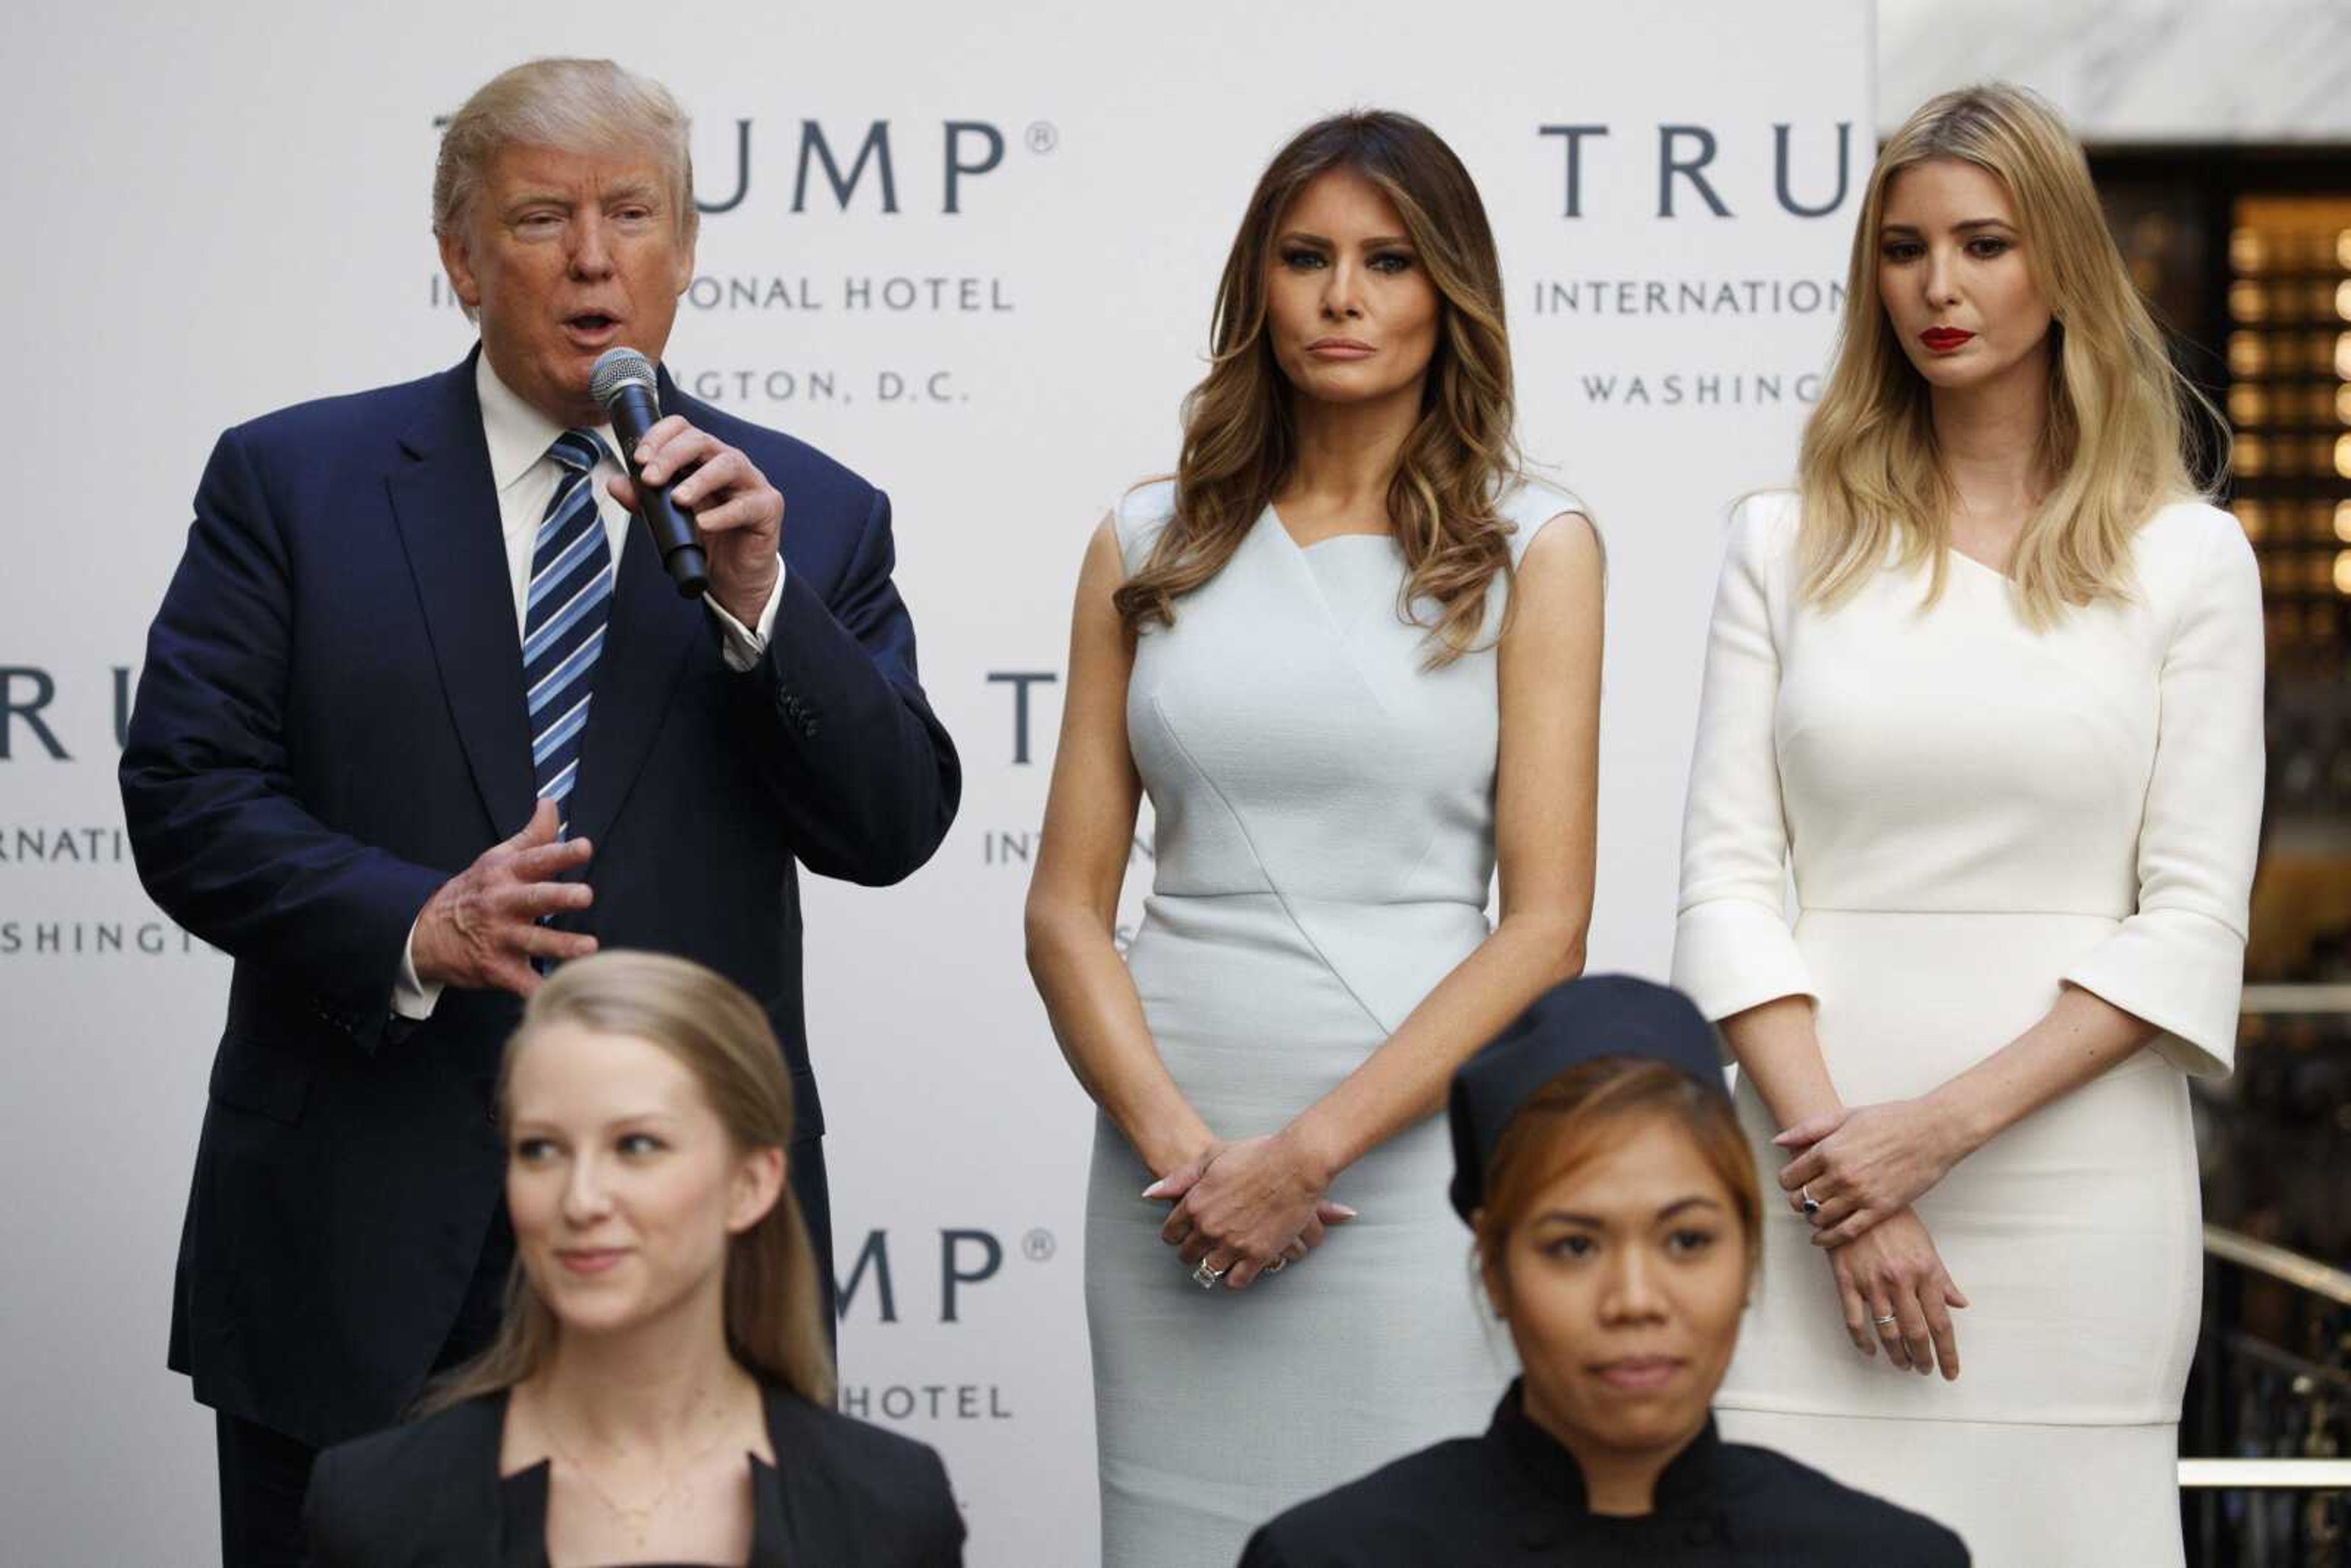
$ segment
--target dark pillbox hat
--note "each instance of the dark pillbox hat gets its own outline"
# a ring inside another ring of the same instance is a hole
[[[1448,1112],[1456,1169],[1449,1190],[1452,1206],[1466,1221],[1482,1203],[1486,1173],[1504,1129],[1527,1099],[1562,1072],[1587,1061],[1612,1056],[1644,1058],[1669,1064],[1714,1092],[1727,1095],[1721,1051],[1715,1030],[1687,996],[1670,988],[1629,976],[1611,975],[1573,979],[1553,988],[1458,1071],[1451,1084]]]

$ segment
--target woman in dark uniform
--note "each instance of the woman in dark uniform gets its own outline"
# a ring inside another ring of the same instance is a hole
[[[1455,1076],[1448,1107],[1456,1162],[1451,1203],[1472,1227],[1482,1288],[1513,1339],[1525,1373],[1503,1398],[1486,1434],[1430,1447],[1276,1518],[1249,1542],[1242,1568],[1338,1568],[1477,1563],[1803,1564],[1965,1565],[1968,1552],[1951,1531],[1767,1450],[1721,1442],[1708,1406],[1731,1357],[1760,1245],[1758,1178],[1723,1083],[1715,1033],[1680,994],[1639,979],[1604,976],[1556,987]]]
[[[507,1147],[506,1188],[518,1260],[496,1342],[427,1399],[425,1418],[327,1451],[313,1474],[305,1517],[317,1568],[466,1563],[487,1568],[852,1563],[896,1568],[959,1564],[964,1528],[938,1457],[928,1448],[834,1413],[832,1363],[817,1296],[813,1252],[784,1175],[793,1113],[789,1079],[764,1012],[747,995],[711,971],[676,958],[611,952],[567,965],[538,990],[506,1052],[499,1094]]]

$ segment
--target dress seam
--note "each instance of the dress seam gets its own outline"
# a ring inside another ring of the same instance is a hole
[[[2052,917],[2096,919],[2121,922],[2138,911],[2109,912],[2110,911],[2038,908],[1907,908],[1801,904],[1796,912],[1799,918],[1807,914],[1872,915],[1940,915]]]
[[[1279,884],[1246,823],[1216,780],[1196,759],[1155,693],[1148,700],[1179,756],[1208,789],[1228,814],[1266,880],[1267,887],[1293,927],[1326,970],[1384,1037],[1392,1032],[1389,1026],[1358,992],[1334,964],[1300,919],[1287,893]]]
[[[2064,1421],[1974,1415],[1941,1415],[1896,1414],[1822,1408],[1775,1404],[1740,1403],[1718,1395],[1713,1406],[1718,1410],[1768,1416],[1903,1425],[1940,1423],[2055,1430],[2159,1427],[2179,1426],[2178,1416]]]

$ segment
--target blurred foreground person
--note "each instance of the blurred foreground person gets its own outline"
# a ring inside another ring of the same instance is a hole
[[[1687,813],[1674,975],[1737,1053],[1741,1121],[1779,1176],[1754,1312],[1719,1400],[1725,1430],[1954,1523],[1989,1563],[2152,1568],[2181,1563],[2176,1427],[2199,1322],[2202,1272],[2198,1170],[2187,1079],[2231,1070],[2262,796],[2264,632],[2256,559],[2240,524],[2198,496],[2185,417],[2197,407],[2115,247],[2079,145],[2045,103],[1994,85],[1943,95],[1921,108],[1886,145],[1865,194],[1837,360],[1802,442],[1799,491],[1753,497],[1738,509],[1715,609]]]
[[[705,968],[672,957],[612,952],[566,966],[536,994],[506,1054],[499,1094],[508,1154],[506,1187],[519,1254],[496,1341],[427,1397],[423,1419],[326,1451],[314,1469],[306,1512],[314,1563],[326,1568],[456,1563],[486,1564],[926,1565],[960,1563],[963,1525],[938,1458],[927,1448],[837,1414],[813,1251],[787,1177],[792,1085],[764,1014],[747,994]]]
[[[1512,1336],[1523,1368],[1482,1437],[1461,1437],[1416,1453],[1274,1520],[1249,1542],[1243,1568],[1370,1568],[1517,1563],[1816,1568],[1827,1564],[1962,1565],[1969,1554],[1950,1531],[1770,1451],[1720,1440],[1708,1405],[1730,1361],[1758,1255],[1761,1205],[1756,1171],[1723,1085],[1714,1033],[1682,996],[1639,979],[1604,976],[1556,988],[1458,1073],[1452,1087],[1453,1206],[1472,1227],[1482,1288]]]

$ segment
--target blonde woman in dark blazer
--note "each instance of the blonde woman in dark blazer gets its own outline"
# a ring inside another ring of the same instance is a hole
[[[500,1091],[517,1262],[505,1320],[492,1346],[429,1397],[423,1419],[327,1451],[316,1466],[306,1510],[313,1562],[321,1568],[378,1568],[455,1562],[504,1565],[855,1563],[929,1567],[960,1563],[963,1527],[938,1457],[925,1446],[838,1415],[809,1238],[784,1179],[792,1114],[790,1082],[766,1016],[742,990],[698,965],[653,955],[607,953],[564,967],[535,996],[506,1054]]]

